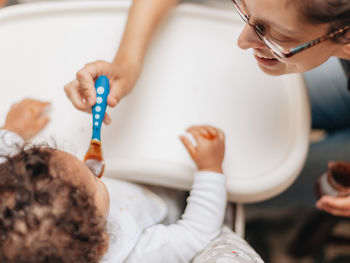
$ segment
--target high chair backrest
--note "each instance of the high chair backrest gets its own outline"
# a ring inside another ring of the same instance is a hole
[[[178,137],[187,127],[197,124],[209,124],[221,128],[226,134],[226,153],[224,168],[228,181],[229,200],[239,202],[254,202],[272,197],[284,190],[294,181],[303,165],[307,153],[310,116],[306,91],[300,75],[273,77],[264,74],[258,67],[250,51],[242,51],[235,45],[243,25],[231,6],[224,9],[195,4],[182,4],[173,10],[157,31],[147,53],[142,74],[132,92],[114,109],[107,109],[113,119],[113,125],[102,127],[102,146],[106,163],[105,175],[138,182],[167,186],[182,189],[190,188],[195,167]],[[101,60],[112,61],[125,26],[130,1],[94,1],[68,2],[51,2],[14,6],[0,10],[0,83],[3,94],[0,98],[0,107],[2,120],[12,103],[24,97],[37,98],[52,101],[51,123],[42,134],[46,138],[53,136],[59,145],[65,145],[68,150],[73,150],[82,158],[89,144],[91,133],[91,116],[75,110],[64,94],[63,86],[75,78],[75,74],[86,63]]]

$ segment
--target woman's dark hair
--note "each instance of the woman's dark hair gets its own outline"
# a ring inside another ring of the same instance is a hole
[[[336,31],[334,30],[340,29],[350,24],[350,0],[290,0],[290,3],[296,4],[299,11],[305,21],[311,23],[316,24],[329,23],[330,27],[329,32]],[[348,29],[342,34],[333,40],[343,43],[350,43],[350,30]]]
[[[15,263],[98,263],[107,245],[106,219],[99,214],[92,197],[84,187],[75,185],[65,178],[65,174],[69,172],[55,155],[55,150],[46,147],[32,146],[28,149],[22,148],[19,153],[12,157],[6,157],[6,161],[0,164],[0,262]]]

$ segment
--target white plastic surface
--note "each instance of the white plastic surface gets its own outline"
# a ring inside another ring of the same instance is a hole
[[[132,93],[113,110],[107,109],[113,119],[113,125],[102,128],[102,145],[106,162],[106,176],[185,189],[190,189],[195,166],[178,138],[188,126],[196,124],[209,124],[222,128],[226,134],[226,153],[224,169],[228,177],[229,200],[241,202],[254,202],[272,197],[284,190],[293,182],[302,167],[308,149],[309,115],[308,101],[302,79],[298,74],[281,77],[270,77],[260,71],[250,52],[240,50],[236,45],[238,35],[243,25],[232,9],[222,10],[191,4],[182,4],[173,11],[159,29],[149,49],[142,74]],[[52,121],[42,135],[47,136],[53,135],[57,142],[82,157],[87,149],[91,134],[91,116],[74,109],[64,94],[63,87],[85,63],[100,59],[111,61],[117,49],[127,17],[130,1],[89,1],[79,2],[44,3],[15,6],[0,10],[0,81],[2,94],[0,98],[0,119],[4,119],[6,113],[12,103],[27,96],[52,101]]]

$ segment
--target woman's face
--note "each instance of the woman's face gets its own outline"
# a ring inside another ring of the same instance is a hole
[[[287,50],[323,36],[328,33],[329,27],[327,24],[313,24],[307,23],[301,19],[296,5],[291,2],[294,0],[242,0],[246,13],[250,16],[250,23],[256,25],[263,25],[270,39]],[[289,58],[280,59],[270,51],[270,49],[259,39],[252,26],[246,25],[243,30],[238,40],[238,46],[244,50],[252,48],[254,52],[254,56],[260,68],[266,73],[272,75],[278,75],[290,73],[301,73],[316,67],[328,60],[332,56],[336,56],[350,59],[350,56],[344,52],[344,45],[335,43],[329,40],[301,52]]]

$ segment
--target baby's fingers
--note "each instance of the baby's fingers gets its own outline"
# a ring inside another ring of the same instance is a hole
[[[188,151],[192,158],[194,158],[195,154],[196,154],[196,150],[193,144],[192,143],[186,136],[182,135],[181,134],[180,138],[182,142]]]
[[[191,134],[192,134],[193,137],[198,144],[203,138],[203,136],[201,134],[201,127],[199,126],[193,126],[189,128],[185,131],[187,132]]]
[[[37,101],[36,105],[37,109],[37,117],[45,113],[46,110],[47,112],[48,107],[52,104],[48,102],[45,102]]]
[[[213,137],[217,137],[218,135],[218,131],[220,131],[212,126],[205,126],[205,127],[210,133]]]
[[[31,123],[31,125],[27,127],[25,131],[22,132],[22,137],[26,140],[30,139],[33,137],[43,129],[48,124],[50,120],[49,117],[45,116],[41,116],[43,117],[40,117]]]
[[[199,129],[199,131],[202,137],[206,139],[211,140],[215,138],[215,135],[212,134],[206,126],[200,126]]]
[[[50,119],[48,116],[43,116],[39,118],[38,118],[36,122],[35,123],[35,127],[34,127],[36,131],[40,131],[41,130],[49,123]]]
[[[25,99],[18,103],[13,107],[13,109],[17,108],[18,110],[22,110],[22,111],[26,110],[30,112],[32,118],[36,118],[40,116],[47,108],[50,104],[49,102],[45,102],[33,99]]]
[[[225,140],[225,134],[222,130],[218,129],[217,128],[219,139],[224,142]]]

